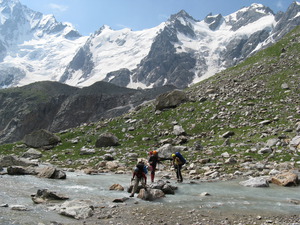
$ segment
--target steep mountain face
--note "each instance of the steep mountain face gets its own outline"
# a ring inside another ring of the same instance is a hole
[[[89,66],[87,71],[84,65],[76,70],[72,61],[72,69],[67,69],[61,82],[72,84],[90,84],[98,79],[129,87],[156,87],[167,84],[171,84],[183,88],[211,76],[224,69],[235,65],[256,52],[277,41],[284,35],[300,23],[297,12],[300,11],[299,3],[294,2],[285,13],[274,14],[271,9],[260,4],[254,4],[227,16],[209,14],[203,21],[197,21],[184,11],[171,16],[167,22],[160,25],[158,29],[147,30],[149,39],[135,38],[129,38],[138,34],[130,30],[113,31],[103,28],[88,40],[95,46],[100,46],[97,52],[93,51],[89,48],[83,61],[89,61]],[[134,40],[136,44],[146,43],[142,49],[143,53],[140,57],[133,53],[136,49],[126,47],[126,56],[117,61],[117,56],[124,56],[124,43]],[[110,59],[101,57],[104,49],[111,51]],[[107,64],[112,66],[107,69]],[[76,78],[80,73],[80,79]]]
[[[174,89],[174,86],[169,86],[153,89],[143,90],[129,89],[105,82],[97,82],[91,86],[83,88],[79,88],[70,86],[57,82],[43,81],[45,82],[38,82],[16,88],[9,88],[0,90],[0,144],[12,142],[20,140],[27,134],[39,129],[46,129],[53,132],[57,132],[69,128],[77,126],[87,122],[98,121],[103,118],[110,118],[121,115],[145,101],[153,99],[160,94]]]
[[[153,28],[140,31],[133,31],[129,29],[113,30],[109,26],[104,26],[88,37],[82,37],[71,25],[57,22],[53,16],[35,12],[20,4],[18,0],[1,0],[0,5],[1,16],[0,33],[0,87],[6,87],[22,85],[45,80],[58,81],[69,85],[82,87],[89,86],[98,81],[105,81],[129,88],[143,88],[158,87],[169,84],[183,88],[211,76],[224,69],[235,65],[256,52],[277,41],[284,35],[300,23],[300,5],[297,1],[290,5],[287,11],[274,14],[271,9],[260,4],[253,4],[226,16],[209,14],[201,21],[195,20],[183,10],[171,16],[169,20]]]
[[[74,56],[79,47],[86,41],[86,37],[82,37],[70,24],[62,23],[57,22],[53,15],[45,15],[34,11],[21,4],[18,0],[1,0],[0,3],[0,87],[15,86],[27,84],[41,80],[57,80],[62,73],[64,69]]]

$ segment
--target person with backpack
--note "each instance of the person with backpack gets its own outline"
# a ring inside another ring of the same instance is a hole
[[[174,153],[176,154],[172,154],[172,158],[173,158],[172,164],[174,167],[176,172],[177,182],[183,183],[183,179],[181,171],[182,167],[186,162],[186,161],[182,155],[178,152]]]
[[[151,182],[154,182],[156,168],[158,163],[162,162],[160,161],[169,160],[173,160],[169,158],[163,158],[158,156],[158,152],[154,150],[155,151],[150,151],[149,154],[150,156],[148,162],[150,166],[151,174]]]
[[[133,172],[133,176],[131,180],[131,181],[135,181],[134,182],[130,197],[134,197],[134,193],[137,191],[139,183],[141,183],[143,187],[145,187],[147,183],[147,178],[146,173],[147,175],[147,169],[143,161],[140,161],[136,166],[136,167]]]
[[[150,151],[149,154],[150,156],[148,162],[150,166],[151,174],[150,173],[151,178],[151,182],[154,182],[155,173],[157,164],[159,161],[159,159],[157,151]]]

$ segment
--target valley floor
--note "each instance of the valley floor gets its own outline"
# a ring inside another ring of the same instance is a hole
[[[134,224],[143,225],[155,225],[159,224],[168,225],[221,225],[237,224],[239,225],[252,224],[269,224],[292,225],[300,225],[300,215],[251,215],[239,214],[238,212],[230,214],[221,213],[214,209],[208,210],[197,209],[191,210],[171,206],[167,207],[163,205],[156,206],[154,207],[150,205],[144,205],[142,206],[137,204],[132,206],[122,205],[113,209],[105,208],[99,209],[101,208],[96,209],[94,216],[86,220],[81,224],[85,224],[122,225],[130,225]]]

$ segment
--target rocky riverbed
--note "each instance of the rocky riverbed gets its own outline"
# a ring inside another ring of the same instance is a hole
[[[142,200],[138,197],[130,198],[126,190],[128,186],[131,175],[130,173],[118,174],[108,174],[88,175],[81,172],[66,172],[67,179],[47,179],[31,175],[19,176],[1,175],[1,182],[1,214],[0,221],[4,224],[37,224],[41,225],[56,224],[70,225],[89,224],[117,224],[121,225],[140,224],[220,224],[299,224],[299,198],[296,202],[300,187],[281,187],[273,184],[268,188],[255,188],[242,186],[238,180],[213,182],[202,182],[186,179],[183,184],[177,184],[171,175],[171,179],[165,179],[167,172],[163,171],[158,172],[156,179],[163,179],[178,187],[174,195],[168,195],[164,198],[151,202]],[[63,202],[37,204],[33,203],[30,196],[35,193],[37,189],[45,188],[70,197],[65,202],[81,199],[90,203],[92,210],[89,216],[77,219],[60,215],[57,209]],[[108,190],[113,183],[118,183],[126,189],[123,191]],[[19,211],[13,208],[13,204],[20,204],[24,206],[23,210],[19,205]],[[122,199],[122,202],[114,202],[115,199]],[[8,207],[3,207],[5,202]],[[277,206],[274,210],[273,205]]]
[[[149,205],[143,206],[136,205],[134,206],[120,206],[114,209],[96,209],[94,216],[82,222],[81,224],[113,224],[126,225],[137,224],[144,225],[148,224],[154,225],[158,224],[171,225],[200,225],[209,224],[214,225],[237,224],[241,225],[248,224],[273,224],[300,225],[300,215],[293,215],[263,214],[265,213],[257,214],[241,214],[237,212],[235,213],[222,213],[214,211],[213,209],[209,210],[196,209],[192,210],[188,210],[184,208],[175,208],[171,206],[168,207],[161,205],[153,207]]]

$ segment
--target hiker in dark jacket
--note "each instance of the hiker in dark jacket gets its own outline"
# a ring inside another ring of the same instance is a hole
[[[151,174],[151,182],[154,182],[155,173],[157,165],[157,163],[160,163],[161,161],[168,160],[173,160],[170,158],[163,158],[158,156],[158,152],[156,151],[150,151],[149,155],[150,155],[148,162],[150,166]]]
[[[148,154],[150,154],[150,158],[149,158],[148,162],[150,166],[151,174],[151,182],[154,182],[155,173],[157,164],[159,161],[159,159],[157,151],[152,151]]]
[[[133,172],[133,176],[131,180],[131,181],[135,181],[134,182],[132,190],[130,197],[134,197],[134,193],[138,190],[137,189],[140,181],[143,187],[145,187],[147,182],[147,178],[146,174],[147,172],[147,168],[145,166],[143,161],[140,161],[137,165]]]

